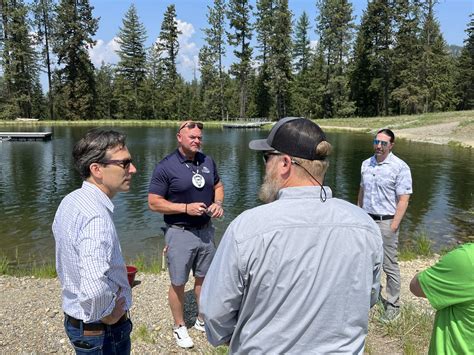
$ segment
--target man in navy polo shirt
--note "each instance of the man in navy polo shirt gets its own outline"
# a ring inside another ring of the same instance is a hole
[[[192,268],[195,279],[194,289],[198,307],[202,283],[215,253],[214,236],[214,230],[210,218],[220,218],[224,212],[222,206],[224,195],[224,188],[217,171],[215,163],[211,157],[207,156],[200,151],[202,139],[203,124],[187,120],[181,124],[177,134],[178,148],[157,164],[152,176],[149,189],[148,202],[150,209],[163,214],[168,228],[165,234],[166,251],[171,282],[168,295],[169,303],[174,320],[173,334],[178,345],[183,348],[193,347],[193,342],[188,333],[185,325],[183,312],[184,304],[184,289],[189,277],[189,273]],[[200,313],[196,320],[194,327],[201,331],[206,331]]]

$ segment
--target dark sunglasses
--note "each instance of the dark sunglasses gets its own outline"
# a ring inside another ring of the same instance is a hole
[[[104,160],[99,162],[100,164],[109,165],[107,164],[112,164],[117,165],[126,170],[127,168],[128,170],[130,166],[133,161],[132,159],[126,159],[122,160]]]
[[[199,122],[189,122],[184,124],[179,128],[178,133],[184,128],[195,129],[193,128],[198,127],[201,131],[203,128],[203,123]]]
[[[374,145],[378,145],[380,144],[385,147],[386,146],[390,143],[386,141],[382,141],[380,140],[374,139],[373,143]]]
[[[269,151],[270,152],[264,152],[263,155],[263,159],[265,164],[267,164],[268,160],[272,157],[270,156],[281,155],[282,155],[282,153]]]

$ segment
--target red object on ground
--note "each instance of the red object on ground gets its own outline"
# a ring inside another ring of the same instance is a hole
[[[128,281],[131,287],[133,286],[135,278],[137,272],[137,268],[134,266],[128,265],[126,266],[127,270]]]

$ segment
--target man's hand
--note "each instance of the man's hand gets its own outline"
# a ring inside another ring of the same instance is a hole
[[[188,215],[195,216],[200,216],[206,213],[206,209],[207,207],[205,203],[201,202],[193,202],[195,203],[191,203],[187,204],[186,209]]]
[[[124,315],[126,311],[125,306],[126,306],[126,302],[125,297],[121,296],[120,297],[121,292],[121,288],[120,287],[117,293],[117,297],[114,308],[113,307],[112,313],[107,316],[103,317],[100,321],[105,324],[112,325],[118,322],[119,319]]]
[[[393,221],[390,226],[390,228],[392,232],[392,233],[396,233],[396,231],[397,231],[399,227],[399,223],[394,220]]]
[[[224,212],[221,203],[215,202],[209,206],[207,210],[207,214],[213,218],[219,218],[223,216]]]

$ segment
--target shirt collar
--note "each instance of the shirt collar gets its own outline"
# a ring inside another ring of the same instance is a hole
[[[296,187],[289,187],[281,189],[278,193],[277,200],[286,199],[293,199],[310,198],[314,198],[318,200],[320,199],[321,190],[321,186],[298,186]],[[326,198],[329,199],[333,197],[331,188],[328,186],[324,186],[324,190],[326,191]]]
[[[184,163],[190,161],[190,160],[185,157],[178,148],[177,150],[176,148],[176,153],[178,160],[180,163]],[[201,164],[202,162],[201,154],[203,153],[197,152],[194,158],[193,163],[198,162],[198,160]]]
[[[390,152],[387,156],[382,162],[378,162],[376,158],[376,157],[375,153],[371,158],[370,162],[370,166],[374,166],[388,163],[387,164],[391,163],[393,156],[392,152]]]
[[[90,193],[97,199],[97,201],[103,205],[112,213],[114,212],[114,205],[110,198],[97,186],[87,181],[83,181],[82,188],[86,191]]]

